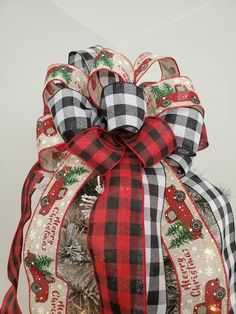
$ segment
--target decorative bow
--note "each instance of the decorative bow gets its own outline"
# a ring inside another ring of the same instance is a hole
[[[42,194],[28,230],[35,230],[38,217],[45,219],[49,227],[53,217],[57,215],[57,237],[47,242],[40,233],[39,238],[42,243],[42,250],[47,251],[47,245],[51,245],[50,249],[51,255],[56,256],[56,242],[64,215],[73,199],[93,171],[104,178],[104,191],[97,199],[90,213],[87,234],[87,247],[91,256],[101,302],[102,313],[125,313],[147,314],[144,212],[144,190],[142,176],[144,168],[152,167],[162,161],[166,174],[167,194],[165,206],[167,221],[169,211],[174,214],[168,204],[174,207],[181,203],[186,212],[183,223],[189,224],[193,216],[199,218],[194,220],[195,224],[191,234],[187,233],[189,240],[194,238],[201,249],[209,242],[209,232],[201,220],[196,209],[182,187],[171,169],[163,160],[178,149],[185,153],[169,124],[157,114],[169,107],[193,107],[203,113],[203,109],[194,91],[175,91],[171,85],[166,84],[162,90],[159,86],[147,86],[153,82],[147,82],[137,85],[138,81],[154,62],[159,61],[162,74],[161,81],[180,76],[179,70],[175,60],[169,57],[160,57],[147,52],[139,56],[133,67],[127,58],[109,49],[96,46],[88,51],[96,51],[95,57],[86,52],[83,59],[77,57],[77,52],[70,52],[69,57],[69,64],[54,64],[48,68],[43,92],[44,108],[44,116],[38,120],[37,131],[40,164],[36,163],[30,172],[23,190],[22,205],[24,218],[16,233],[13,244],[18,249],[10,254],[14,261],[9,263],[10,279],[13,284],[4,298],[2,310],[4,314],[10,310],[17,314],[21,313],[16,296],[19,266],[21,262],[20,254],[22,246],[22,224],[29,219],[30,196],[35,189],[30,183],[40,182],[41,178],[39,172],[40,168],[53,172],[52,178]],[[66,295],[62,296],[55,290],[59,281],[61,288],[63,282],[58,275],[48,281],[42,276],[45,286],[43,290],[39,282],[34,281],[30,289],[36,294],[35,301],[47,302],[50,284],[53,299],[61,297],[58,308],[61,313],[66,313]],[[85,166],[85,173],[81,173],[80,180],[71,179],[66,189],[66,176],[71,166],[82,161]],[[35,255],[30,251],[24,260],[34,279],[41,275],[35,267]],[[200,141],[199,150],[208,146],[205,127],[199,135]],[[167,232],[163,237],[166,250],[171,257],[169,240]],[[196,112],[191,118],[196,129],[198,124]],[[184,287],[180,290],[185,300],[189,297]],[[222,299],[226,293],[223,287],[219,287]],[[163,231],[169,226],[163,220],[161,227]],[[26,247],[31,247],[31,243],[26,235]],[[217,302],[218,309],[227,305]],[[172,255],[173,260],[177,258],[180,251]],[[195,147],[188,138],[186,144]],[[201,236],[205,231],[205,240],[199,240]],[[190,156],[194,154],[194,149],[190,149]],[[221,263],[218,251],[217,262]],[[174,88],[183,88],[177,84]],[[213,250],[218,250],[211,244]],[[172,184],[174,179],[176,187]]]
[[[104,313],[129,313],[136,311],[136,313],[145,313],[146,299],[145,283],[146,277],[145,271],[144,218],[142,176],[142,167],[148,167],[157,163],[165,157],[173,152],[176,147],[176,139],[169,125],[162,118],[145,117],[147,105],[145,99],[145,93],[143,89],[130,82],[115,82],[109,84],[102,89],[101,96],[101,104],[102,114],[98,113],[98,109],[91,103],[85,95],[73,92],[65,88],[56,93],[48,102],[56,125],[60,133],[67,143],[63,150],[69,151],[80,158],[92,169],[104,178],[105,191],[97,200],[90,214],[87,238],[87,246],[93,261],[93,265],[100,293],[101,302]],[[55,70],[51,68],[48,73],[49,78]],[[100,125],[96,125],[96,121],[100,121]],[[95,64],[99,61],[95,58]]]
[[[97,45],[90,48],[83,52],[83,58],[75,51],[70,52],[68,64],[55,64],[49,67],[45,80],[45,85],[43,90],[44,114],[38,121],[37,130],[39,161],[35,163],[27,176],[22,192],[22,209],[21,218],[12,243],[8,263],[8,277],[12,284],[4,298],[1,310],[3,314],[11,312],[22,314],[17,299],[17,292],[23,242],[23,229],[26,222],[31,218],[31,196],[34,192],[36,186],[43,178],[42,170],[54,172],[69,155],[65,148],[70,148],[66,143],[82,129],[87,130],[79,135],[77,139],[82,143],[82,139],[91,137],[99,139],[93,144],[100,142],[104,150],[100,150],[98,154],[94,156],[94,162],[99,162],[96,158],[100,156],[108,170],[115,171],[114,156],[120,161],[119,165],[123,164],[125,160],[130,162],[131,153],[130,148],[143,139],[148,137],[150,144],[152,140],[152,132],[148,129],[153,122],[157,126],[161,126],[161,121],[150,119],[145,121],[143,130],[137,138],[130,133],[127,139],[125,133],[119,131],[119,137],[105,132],[106,126],[105,116],[108,118],[107,122],[108,131],[115,129],[114,122],[111,117],[113,106],[109,106],[109,87],[102,89],[108,84],[120,81],[132,83],[136,83],[150,66],[157,61],[161,64],[162,80],[170,75],[177,76],[179,74],[177,65],[173,58],[160,58],[149,53],[143,53],[136,62],[136,71],[125,57],[110,50]],[[123,130],[139,131],[144,121],[144,114],[147,108],[142,89],[133,84],[118,84],[118,88],[130,88],[134,93],[131,97],[139,102],[132,109],[132,113],[129,118],[130,127],[124,126],[124,118],[129,116],[129,111],[124,115],[113,114],[116,119],[116,126],[122,126]],[[149,156],[140,151],[141,143],[136,148],[137,152],[132,154],[138,167],[145,164],[151,164],[157,159],[157,153],[163,154],[162,147],[153,146],[153,150]],[[48,203],[48,196],[43,197],[35,210],[33,219],[48,212],[53,204]],[[57,114],[50,104],[54,97],[63,99],[62,107],[67,107],[67,116],[61,115],[62,111]],[[102,116],[100,108],[91,105],[92,101],[97,105],[103,91],[102,103],[106,99],[107,114]],[[168,133],[168,127],[165,122],[159,132],[168,135],[166,141],[170,140]],[[52,182],[52,194],[55,186],[60,186],[56,175]],[[85,107],[70,106],[73,100],[86,105]],[[90,165],[102,173],[103,169],[91,161]],[[109,162],[102,158],[103,151],[111,157]],[[113,154],[109,141],[115,145],[117,151]],[[108,75],[104,75],[104,69],[111,70]],[[168,60],[171,66],[169,72],[166,66]],[[117,72],[111,71],[116,63]],[[48,205],[43,210],[39,207],[44,204]],[[143,254],[143,246],[139,247],[139,252]],[[140,277],[143,281],[143,272],[140,270]],[[70,149],[75,149],[77,145],[73,144]],[[28,231],[35,226],[31,223]],[[143,156],[142,164],[138,156]],[[126,102],[121,105],[127,109]],[[132,183],[135,187],[136,181],[132,179]],[[167,151],[171,151],[171,142]],[[119,183],[119,178],[116,178],[115,183]],[[135,232],[139,232],[138,224]],[[56,131],[55,124],[61,135]],[[146,59],[146,55],[153,55]],[[96,125],[103,127],[96,129]],[[119,153],[123,152],[122,159]],[[86,155],[87,147],[83,153]],[[126,207],[129,205],[126,199]],[[75,143],[74,139],[70,144]],[[130,172],[136,169],[129,169]],[[44,299],[48,296],[44,294]],[[96,58],[93,57],[97,53]],[[139,215],[139,223],[141,218]],[[25,241],[27,242],[27,235]]]

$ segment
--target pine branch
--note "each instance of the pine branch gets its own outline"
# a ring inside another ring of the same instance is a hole
[[[163,97],[163,95],[162,90],[158,87],[160,86],[152,86],[150,87],[152,94],[153,94],[155,99],[158,100]]]
[[[178,221],[171,225],[168,230],[166,234],[168,236],[177,234],[179,232],[180,228],[185,228],[183,227],[187,228],[186,227],[179,219]]]
[[[166,95],[170,94],[174,92],[174,90],[171,85],[167,83],[163,83],[163,92],[164,90]]]
[[[75,178],[78,176],[84,173],[88,172],[88,170],[86,168],[82,167],[75,167],[71,168],[69,172],[65,175],[64,182],[64,186],[68,186],[73,184],[79,181]]]
[[[114,65],[113,62],[112,58],[107,56],[104,56],[100,58],[96,60],[95,60],[93,65],[95,68],[98,67],[99,64],[103,64],[105,65],[111,69],[112,69]]]
[[[94,60],[93,67],[96,68],[100,65],[99,64],[103,63],[101,62],[101,58],[97,58],[99,59]]]
[[[108,67],[112,69],[113,67],[113,63],[112,58],[106,57],[104,57],[104,64]]]
[[[177,222],[170,226],[166,234],[167,236],[174,235],[175,237],[175,238],[171,240],[169,249],[181,246],[182,244],[187,243],[191,240],[193,239],[193,235],[192,235],[187,227],[183,222],[179,221],[177,221]]]
[[[171,240],[169,248],[170,249],[174,248],[179,247],[185,243],[189,243],[190,239],[191,240],[187,234],[186,237],[178,237],[174,239]]]
[[[63,68],[56,70],[55,70],[50,73],[50,76],[55,77],[59,74],[61,74],[61,76],[65,79],[68,84],[72,81],[72,77],[70,72],[69,72],[65,69],[61,69]]]
[[[42,274],[47,277],[52,277],[53,276],[52,273],[46,270],[44,270],[43,269]]]
[[[61,74],[64,79],[65,79],[68,84],[72,81],[72,76],[70,72],[69,72],[65,69],[61,69]]]
[[[150,87],[151,91],[154,96],[155,99],[158,100],[164,97],[165,96],[166,96],[173,93],[174,91],[171,85],[167,83],[163,83],[163,86],[162,87],[158,86],[152,86]]]
[[[53,77],[57,76],[59,71],[57,70],[55,70],[51,72],[50,75],[52,77]]]
[[[47,269],[53,261],[53,259],[45,255],[38,255],[35,260],[34,263],[35,266],[43,275],[48,276],[46,275],[50,276],[51,274]]]

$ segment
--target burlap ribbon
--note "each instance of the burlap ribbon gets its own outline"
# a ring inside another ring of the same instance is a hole
[[[103,177],[105,190],[97,199],[90,214],[87,238],[87,246],[93,262],[94,271],[100,295],[102,313],[130,313],[143,314],[147,313],[147,301],[145,259],[144,196],[142,180],[142,168],[152,167],[161,162],[166,175],[165,188],[165,198],[162,221],[159,227],[162,231],[162,240],[175,268],[178,279],[180,295],[179,312],[197,313],[200,306],[205,307],[208,313],[228,313],[229,301],[227,278],[221,254],[209,229],[185,188],[180,182],[174,170],[165,158],[176,152],[186,153],[180,146],[172,129],[166,121],[158,115],[169,107],[194,107],[204,115],[204,111],[195,92],[187,90],[176,94],[170,88],[169,97],[165,95],[156,101],[147,82],[137,85],[138,81],[154,62],[159,62],[162,72],[162,81],[180,76],[178,67],[174,59],[169,57],[161,57],[148,53],[141,54],[133,66],[126,57],[109,49],[98,46],[92,48],[96,53],[94,60],[77,60],[77,52],[70,52],[69,62],[74,65],[58,64],[51,65],[47,72],[43,93],[44,105],[44,114],[38,121],[37,130],[39,161],[36,166],[53,173],[51,180],[41,196],[28,229],[25,242],[25,265],[30,285],[30,310],[35,314],[43,304],[47,313],[67,313],[67,284],[56,272],[56,258],[59,234],[64,215],[76,195],[88,178],[94,172]],[[21,313],[16,296],[19,266],[21,261],[22,234],[18,233],[20,249],[16,252],[12,247],[10,255],[16,263],[9,263],[10,280],[13,284],[4,298],[2,313]],[[198,249],[202,250],[207,246],[214,252],[217,264],[210,279],[205,278],[199,271],[202,264],[199,258],[195,260],[190,251],[193,241]],[[36,253],[48,255],[54,263],[50,265],[50,274],[49,278],[35,267]],[[199,150],[208,146],[205,125],[202,129]],[[177,233],[186,239],[181,243],[170,238]],[[45,228],[37,236],[33,233],[41,223]],[[190,296],[196,301],[191,304],[185,302]],[[37,248],[32,240],[37,237]],[[65,180],[74,176],[71,182]]]

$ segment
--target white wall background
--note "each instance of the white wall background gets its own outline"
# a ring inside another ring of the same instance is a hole
[[[236,102],[235,98],[236,46],[235,34],[236,24],[236,2],[232,0],[195,1],[191,0],[167,1],[153,0],[86,1],[76,0],[0,0],[0,65],[1,73],[0,80],[1,90],[0,97],[1,170],[0,190],[1,200],[0,241],[0,276],[1,280],[0,295],[0,305],[3,296],[10,285],[7,276],[7,263],[10,247],[20,216],[20,197],[22,185],[28,171],[36,160],[36,138],[35,131],[36,119],[41,115],[43,108],[41,96],[46,69],[50,64],[58,62],[67,62],[68,51],[82,49],[97,44],[114,49],[124,54],[133,62],[140,53],[146,51],[173,56],[177,60],[182,75],[190,76],[206,111],[205,119],[210,145],[195,158],[193,169],[216,185],[222,184],[231,190],[230,202],[236,214],[235,158],[236,152],[235,140],[236,130]],[[19,299],[24,314],[28,313],[26,277],[22,266],[20,274]],[[160,80],[159,66],[154,64],[151,77],[147,76],[142,79]]]

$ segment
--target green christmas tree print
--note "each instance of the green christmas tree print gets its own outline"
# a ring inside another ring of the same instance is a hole
[[[156,101],[157,100],[158,100],[173,93],[174,91],[174,90],[171,85],[167,83],[163,83],[163,85],[162,87],[158,86],[150,86],[151,91]]]
[[[69,170],[69,171],[65,176],[63,185],[65,186],[69,186],[75,183],[76,182],[78,182],[77,176],[78,176],[84,173],[89,172],[86,168],[82,167],[74,167]]]
[[[35,266],[43,275],[51,277],[52,275],[48,270],[48,268],[53,261],[54,260],[46,255],[37,255],[34,261],[34,264]]]
[[[169,248],[170,249],[174,248],[179,247],[185,243],[189,243],[193,238],[193,236],[190,232],[186,225],[182,222],[181,221],[177,221],[177,222],[171,225],[168,230],[166,234],[166,236],[174,236],[173,240],[172,238],[171,240]]]
[[[111,69],[112,69],[114,65],[113,62],[113,56],[111,54],[107,54],[103,52],[103,53],[98,56],[98,57],[94,59],[93,67],[95,68],[98,67],[99,64],[102,64],[110,68]]]
[[[72,79],[72,75],[70,71],[66,68],[62,66],[63,67],[58,67],[58,69],[51,72],[50,75],[51,77],[55,77],[59,74],[61,74],[62,77],[66,80],[67,84],[71,83]]]

